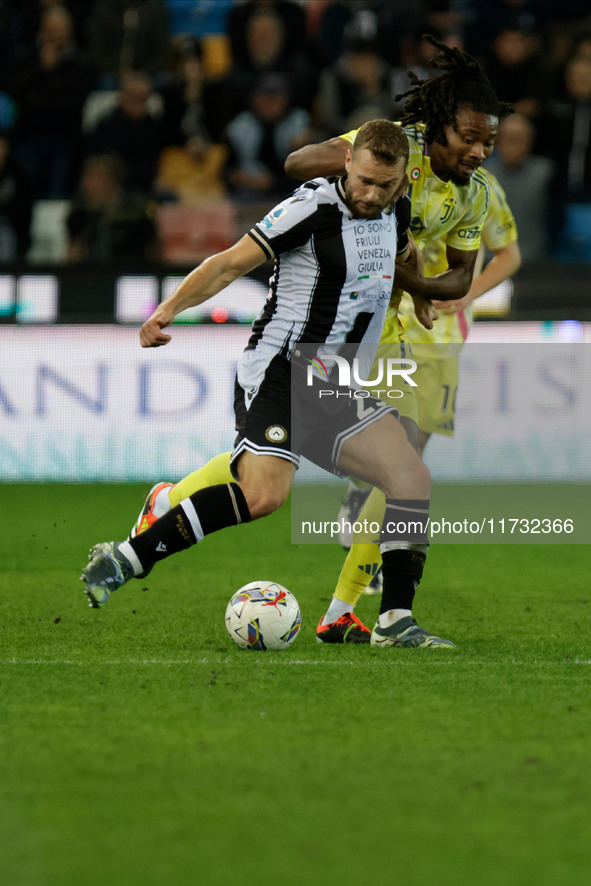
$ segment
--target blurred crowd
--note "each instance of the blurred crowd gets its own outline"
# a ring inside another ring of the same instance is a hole
[[[536,261],[563,249],[572,206],[591,207],[591,6],[588,0],[43,0],[0,0],[0,262],[29,257],[35,252],[35,231],[58,216],[44,215],[48,206],[58,207],[64,231],[63,261],[169,258],[178,232],[170,206],[182,207],[185,227],[206,207],[275,202],[295,187],[282,170],[286,154],[304,144],[342,134],[376,116],[396,119],[410,85],[407,71],[429,76],[434,47],[422,38],[425,32],[473,54],[480,60],[501,100],[511,102],[516,112],[503,121],[490,167],[504,187],[517,220],[524,261]]]

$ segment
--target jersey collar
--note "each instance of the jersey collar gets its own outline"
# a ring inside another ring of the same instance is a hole
[[[347,177],[346,174],[337,179],[335,183],[335,187],[337,194],[344,204],[347,206],[346,196],[344,187],[344,183]]]

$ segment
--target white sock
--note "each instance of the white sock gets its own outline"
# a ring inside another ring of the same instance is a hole
[[[351,613],[355,610],[353,604],[344,602],[333,596],[328,609],[322,620],[322,624],[325,625],[335,621],[341,616],[347,613]]]
[[[128,541],[124,541],[118,544],[118,549],[130,563],[136,576],[144,570],[144,568],[132,547],[131,546]]]
[[[412,617],[412,611],[407,609],[393,609],[380,614],[378,620],[379,627],[384,628],[390,627],[393,624],[403,618]]]

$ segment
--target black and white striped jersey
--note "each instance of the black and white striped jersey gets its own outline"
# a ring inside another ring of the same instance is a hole
[[[330,180],[317,178],[302,185],[288,198],[276,206],[248,233],[275,262],[268,299],[253,327],[247,350],[258,352],[255,362],[267,364],[276,353],[289,359],[295,348],[304,343],[378,343],[392,290],[396,255],[406,249],[410,212],[410,200],[399,201],[394,213],[384,213],[374,220],[354,218],[346,204],[343,179]]]

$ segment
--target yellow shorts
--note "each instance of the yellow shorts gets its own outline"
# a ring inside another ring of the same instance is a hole
[[[401,417],[406,417],[418,423],[418,413],[416,395],[419,387],[413,387],[408,383],[403,375],[398,375],[393,377],[390,385],[383,381],[368,389],[372,394],[382,401],[398,409]],[[376,351],[376,357],[372,370],[371,379],[378,377],[380,359],[392,358],[401,360],[408,359],[414,359],[411,347],[406,343],[398,341],[386,341],[382,339]],[[412,376],[414,381],[416,372]]]
[[[458,385],[458,356],[442,358],[432,357],[433,347],[429,354],[429,347],[413,344],[413,356],[419,366],[413,377],[417,384],[415,391],[418,410],[418,427],[428,433],[435,433],[450,436],[454,435],[456,397]]]

